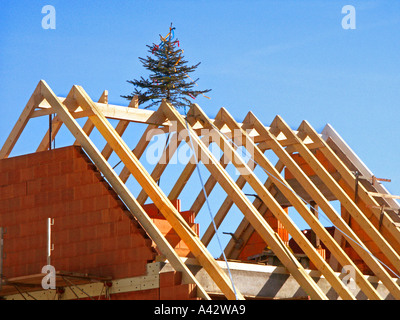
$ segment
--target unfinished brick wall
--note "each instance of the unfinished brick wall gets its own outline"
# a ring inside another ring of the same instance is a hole
[[[57,270],[86,273],[102,276],[110,276],[114,279],[142,275],[146,272],[146,263],[155,259],[156,252],[152,247],[152,242],[136,222],[132,223],[126,214],[126,208],[107,184],[81,149],[77,147],[68,147],[59,149],[6,159],[0,161],[0,226],[6,228],[4,239],[4,251],[6,255],[4,262],[4,276],[8,278],[41,273],[42,266],[46,265],[47,218],[53,218],[52,241],[54,248],[51,258],[51,263]]]
[[[187,246],[181,239],[172,227],[159,210],[154,204],[148,204],[143,206],[144,209],[149,216],[157,227],[163,234],[174,249],[177,254],[182,257],[194,257],[190,250]],[[195,214],[191,211],[181,211],[181,205],[180,200],[171,201],[175,207],[188,224],[191,229],[199,235],[199,225],[195,223]]]
[[[267,248],[267,244],[265,242],[257,232],[253,232],[246,243],[242,247],[240,254],[238,258],[240,260],[247,261],[249,257],[257,254],[261,254]],[[288,232],[284,227],[280,221],[274,216],[270,210],[267,211],[264,217],[267,222],[274,231],[277,232],[284,244],[288,245],[289,241],[289,236]],[[288,208],[282,208],[287,214],[288,212]]]
[[[55,219],[52,229],[52,241],[54,248],[51,257],[51,263],[57,271],[64,271],[84,273],[100,276],[109,276],[116,279],[146,275],[146,263],[154,261],[157,251],[153,242],[137,222],[128,216],[129,212],[80,147],[68,147],[0,160],[0,226],[6,229],[4,237],[4,252],[6,256],[3,267],[4,277],[9,278],[40,274],[43,266],[47,264],[47,218]],[[111,299],[125,300],[132,299],[189,299],[196,297],[195,286],[181,284],[179,273],[174,272],[160,275],[160,288],[111,295]],[[173,244],[177,237],[152,205],[147,205],[148,211],[153,213],[153,219],[166,235]],[[189,255],[189,251],[180,240],[174,246],[183,255]],[[190,212],[182,213],[195,231],[198,227],[194,222]],[[180,205],[178,200],[175,205]]]

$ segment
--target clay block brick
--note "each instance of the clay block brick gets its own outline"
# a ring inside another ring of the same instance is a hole
[[[104,187],[101,183],[91,183],[93,184],[82,185],[78,185],[73,187],[74,197],[76,199],[83,199],[93,197],[97,197],[102,195],[109,194],[107,189],[106,191]],[[107,193],[103,192],[107,191]]]
[[[151,218],[157,218],[161,219],[163,218],[165,219],[155,204],[151,203],[152,204],[147,204],[142,206],[143,208],[146,212]],[[171,201],[172,205],[180,212],[181,208],[181,203],[179,199],[177,200],[175,200]]]
[[[87,233],[85,232],[80,228],[78,226],[77,228],[69,229],[68,232],[68,242],[79,242],[84,240],[84,237],[81,235]],[[65,243],[67,242],[63,242],[63,244]]]
[[[29,195],[36,194],[41,192],[41,180],[37,179],[29,181],[26,183],[27,191],[27,195]]]
[[[24,181],[23,179],[22,181],[21,170],[13,170],[15,171],[10,171],[6,172],[7,176],[7,180],[8,184],[17,184]],[[1,178],[0,179],[1,182]],[[0,176],[1,177],[1,174]]]
[[[34,197],[34,206],[37,207],[45,205],[49,203],[49,197],[47,193],[38,193],[33,195]]]
[[[7,171],[3,172],[0,172],[0,187],[5,186],[9,184],[8,179],[9,172]]]
[[[185,220],[190,224],[194,224],[195,222],[195,216],[193,211],[183,211],[185,212],[180,212],[180,213]]]
[[[117,235],[118,237],[124,235],[130,235],[131,232],[130,221],[127,219],[124,220],[116,222],[117,230]]]
[[[167,220],[161,219],[152,219],[154,223],[163,235],[170,233],[168,232],[173,232],[173,230],[171,226]]]
[[[28,181],[34,179],[34,173],[32,169],[30,168],[26,168],[22,167],[20,170],[20,177],[21,181]]]
[[[177,255],[181,257],[185,257],[194,258],[195,256],[191,253],[190,249],[186,248],[174,248],[175,251]]]
[[[134,262],[129,264],[129,269],[127,273],[128,278],[129,277],[133,277],[137,276],[146,275],[147,270],[146,267],[147,262],[145,263]]]
[[[55,176],[53,182],[53,188],[56,190],[66,190],[68,189],[67,184],[67,176],[65,175],[57,175],[59,176]]]
[[[103,250],[103,242],[98,239],[94,238],[86,241],[87,243],[87,248],[88,252],[92,254],[100,252]]]
[[[8,159],[4,159],[0,160],[0,172],[4,172],[13,171],[17,169],[16,164],[16,158],[6,158]]]
[[[182,276],[181,272],[171,271],[173,272],[168,272],[160,273],[160,287],[168,287],[177,285],[181,284],[182,280]]]
[[[59,245],[64,243],[68,243],[70,241],[69,236],[69,229],[62,229],[60,230],[58,226],[61,225],[57,222],[55,222],[55,227],[57,226],[53,232],[52,233],[52,238],[55,245]]]
[[[106,251],[116,251],[118,248],[118,239],[114,237],[111,237],[107,238],[103,238],[102,240],[103,246],[103,250]]]
[[[36,179],[40,179],[40,178],[48,176],[48,165],[46,164],[41,164],[41,165],[33,167],[32,169],[33,171],[33,178]]]
[[[134,233],[130,235],[130,248],[135,248],[143,246],[151,246],[152,241],[151,240],[151,239],[146,238],[142,235],[138,233]]]
[[[22,197],[26,195],[27,188],[25,182],[22,183],[14,184],[0,187],[0,199],[6,199]]]
[[[30,209],[34,207],[35,203],[35,196],[33,195],[27,195],[23,197],[15,200],[15,201],[19,202],[19,205],[15,205],[15,210],[22,209]]]
[[[57,176],[61,175],[62,171],[62,167],[63,168],[60,162],[50,162],[48,165],[48,175],[51,176]]]

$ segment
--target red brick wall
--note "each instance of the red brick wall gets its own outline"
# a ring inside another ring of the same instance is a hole
[[[52,229],[52,241],[54,248],[50,263],[59,271],[66,271],[86,273],[102,276],[110,276],[115,279],[142,275],[146,273],[146,263],[154,260],[156,253],[152,246],[152,241],[135,221],[129,220],[125,207],[101,176],[89,159],[79,147],[68,147],[59,149],[6,159],[0,161],[0,226],[6,228],[4,239],[4,252],[6,256],[4,263],[4,276],[9,278],[41,273],[42,266],[46,265],[47,218],[53,218],[55,223]]]
[[[159,210],[154,204],[148,204],[143,206],[144,209],[149,216],[157,227],[163,234],[167,240],[174,249],[177,254],[182,257],[194,257],[190,250],[187,246],[181,239],[172,227]],[[191,229],[199,235],[199,225],[195,223],[195,214],[191,211],[186,211],[182,212],[181,209],[180,200],[176,200],[172,202],[175,207],[186,221]]]
[[[267,246],[265,242],[257,232],[253,232],[248,240],[242,248],[238,259],[243,261],[247,261],[249,257],[263,252]],[[287,246],[289,242],[289,236],[288,232],[284,227],[280,221],[274,216],[269,209],[264,216],[265,219],[272,229],[277,232],[279,236]],[[288,208],[282,208],[287,214],[288,212]]]

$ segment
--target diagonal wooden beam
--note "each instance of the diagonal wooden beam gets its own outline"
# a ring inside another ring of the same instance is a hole
[[[186,184],[192,175],[194,171],[196,168],[195,160],[194,156],[192,156],[181,173],[179,177],[170,192],[168,196],[169,200],[177,200],[179,196],[183,190]],[[208,146],[208,141],[207,144]]]
[[[51,128],[51,142],[53,142],[63,124],[63,123],[60,118],[56,115],[52,121]],[[36,151],[36,152],[40,152],[48,150],[50,147],[50,141],[49,137],[50,133],[50,130],[47,130],[47,131]],[[77,106],[72,96],[72,92],[70,92],[67,97],[63,99],[62,103],[68,104],[72,111],[78,108],[78,104]],[[50,106],[49,110],[52,112],[48,114],[52,114],[55,113]],[[85,128],[84,128],[85,132],[89,129]]]
[[[390,244],[386,241],[382,235],[368,219],[362,211],[358,208],[354,202],[340,186],[336,181],[303,143],[284,121],[281,117],[277,116],[273,122],[273,126],[282,131],[286,136],[297,140],[295,147],[301,156],[319,177],[346,209],[352,217],[368,235],[371,239],[380,249],[394,267],[399,271],[400,269],[400,257]],[[374,248],[368,248],[373,252]]]
[[[136,146],[132,152],[139,159],[140,159],[147,147],[150,142],[151,138],[152,134],[153,136],[154,131],[158,129],[158,125],[149,124],[146,128],[144,132]],[[129,178],[131,174],[129,170],[126,165],[125,165],[121,171],[120,176],[121,179],[125,184]]]
[[[59,100],[45,82],[41,82],[41,91],[43,95],[56,111],[65,125],[70,131],[79,141],[82,147],[89,156],[104,175],[117,193],[121,198],[129,209],[131,213],[139,222],[144,228],[176,270],[182,272],[185,283],[193,283],[197,285],[199,295],[206,299],[210,299],[208,295],[204,290],[200,284],[180,258],[163,235],[154,225],[152,221],[121,180],[88,137],[76,121],[71,115],[69,111]],[[89,100],[88,107],[92,107]],[[110,125],[109,130],[113,127]],[[77,89],[74,86],[74,91]]]
[[[190,209],[193,212],[195,216],[197,216],[204,204],[206,200],[205,194],[204,193],[202,189],[201,189],[193,203]],[[216,185],[217,184],[217,180],[211,175],[207,180],[204,186],[207,195],[208,197]],[[223,154],[220,160],[221,165],[224,169],[228,166],[228,161],[225,161],[225,158]],[[207,247],[207,244],[203,241],[202,237],[202,241]]]
[[[382,224],[381,233],[392,245],[395,250],[400,254],[400,230],[395,226],[392,218],[385,212],[383,212],[382,221],[381,218],[381,210],[374,207],[380,207],[379,203],[372,196],[361,183],[358,183],[358,192],[357,192],[360,203],[356,203],[361,207],[362,205],[362,211],[366,213],[367,217],[371,215],[375,216],[376,226],[381,219]],[[321,138],[307,121],[303,121],[298,130],[309,136],[314,141],[318,142],[322,145],[319,149],[335,168],[338,171],[350,190],[355,194],[355,184],[356,178],[325,141]],[[392,242],[397,241],[396,245]]]
[[[88,118],[83,127],[84,132],[85,132],[89,137],[94,128],[94,124],[91,122],[89,118]],[[106,90],[104,90],[98,101],[100,103],[108,104],[108,91]],[[74,145],[79,145],[79,142],[76,140],[74,143]],[[108,159],[107,157],[104,158]]]
[[[40,89],[40,81],[33,93],[16,123],[7,139],[6,140],[0,151],[0,160],[8,157],[12,151],[20,136],[27,124],[32,114],[37,106],[43,101],[43,97],[41,96]]]
[[[214,221],[217,228],[219,228],[225,218],[230,210],[233,204],[233,202],[232,198],[228,195],[227,196],[217,212],[214,217]],[[214,225],[212,221],[207,228],[201,239],[203,243],[204,243],[207,247],[210,242],[215,234]],[[236,185],[241,189],[243,189],[246,183],[245,179],[241,174],[236,181]],[[234,241],[233,237],[230,241]],[[239,238],[234,237],[237,239]],[[215,182],[217,182],[216,179]]]
[[[249,184],[261,199],[269,208],[276,218],[280,221],[303,251],[320,271],[336,291],[341,298],[346,299],[354,300],[355,298],[348,288],[335,274],[329,265],[317,251],[304,234],[289,217],[276,200],[257,178],[252,171],[244,170],[243,175]],[[241,135],[237,141],[248,150],[255,162],[262,167],[273,181],[275,185],[295,208],[307,223],[323,238],[327,240],[331,238],[326,230],[306,205],[297,195],[292,188],[269,161],[262,151],[256,146],[252,139],[248,136],[247,132],[242,129],[226,109],[222,108],[215,119],[220,119],[231,129],[231,131]],[[226,154],[232,156],[230,161],[237,166],[233,152],[233,148],[229,150],[229,143],[219,132],[221,144],[219,148],[231,151]],[[245,166],[243,160],[237,159],[238,169]],[[271,140],[276,142],[279,144],[276,140]],[[353,263],[348,259],[349,263]]]
[[[302,186],[310,190],[310,194],[316,201],[323,211],[334,225],[341,230],[340,234],[344,237],[356,252],[366,264],[383,283],[396,299],[399,299],[400,288],[387,271],[370,253],[363,249],[365,246],[362,241],[355,233],[348,224],[329,204],[324,203],[324,201],[319,199],[318,193],[314,192],[313,188],[309,188],[306,184]],[[311,138],[316,138],[316,135],[312,135],[313,128],[308,124],[309,128],[304,131],[300,129],[305,127],[301,124],[299,132],[305,132],[310,133]],[[341,237],[337,239],[341,242]],[[328,154],[327,150],[324,154]],[[349,236],[347,238],[344,234]],[[322,152],[321,148],[318,149]],[[345,265],[342,262],[341,265]]]
[[[237,239],[242,240],[243,246],[247,243],[254,231],[254,229],[248,221],[244,218],[239,225],[234,234]],[[231,239],[226,246],[225,251],[226,256],[232,259],[237,259],[240,254],[243,247],[238,248],[236,247],[234,239]],[[267,213],[269,207],[258,198],[253,200],[253,204],[264,218]],[[263,186],[270,192],[272,196],[276,196],[277,190],[273,186],[273,181],[269,176]],[[279,159],[275,166],[276,170],[280,173],[284,168],[283,164]]]
[[[81,87],[75,86],[75,97],[83,108],[91,110],[94,115],[89,117],[98,130],[108,142],[115,152],[152,200],[179,236],[186,244],[192,253],[228,299],[244,299],[240,292],[235,289],[226,273],[224,272],[201,242],[196,233],[190,227],[143,166],[138,159],[125,143],[108,121]]]
[[[236,205],[242,212],[260,235],[270,246],[279,259],[285,266],[306,292],[310,295],[312,299],[327,300],[326,296],[310,276],[306,272],[294,256],[284,245],[278,236],[244,194],[241,189],[237,186],[229,175],[222,167],[218,160],[213,156],[205,145],[201,141],[194,131],[189,125],[186,132],[192,137],[193,147],[198,159],[203,163],[210,172],[217,180],[226,193],[231,195],[234,200]],[[167,117],[170,121],[176,121],[178,130],[185,132],[186,128],[186,124],[182,116],[168,103],[163,103],[162,107]],[[198,105],[193,105],[188,113],[191,115],[196,115],[202,112]],[[243,167],[250,176],[252,171],[243,163]],[[275,204],[281,209],[280,204]],[[231,152],[236,153],[232,148]]]
[[[324,212],[326,212],[331,221],[342,230],[351,231],[351,230],[338,214],[311,180],[302,170],[299,166],[275,138],[254,115],[250,112],[246,118],[250,128],[255,128],[261,135],[269,139],[271,147],[274,152],[290,171],[296,179]],[[337,259],[342,266],[348,265],[352,267],[355,273],[355,281],[362,291],[366,294],[369,299],[382,299],[378,293],[373,287],[363,274],[329,233],[319,222],[314,216],[310,217],[304,216],[305,220],[312,229],[330,251]],[[353,244],[359,252],[366,256],[367,260],[373,264],[378,272],[384,273],[385,271],[376,260],[371,257],[357,245]],[[386,273],[388,283],[393,287],[395,284],[388,274]],[[397,296],[400,292],[396,287],[392,293]]]

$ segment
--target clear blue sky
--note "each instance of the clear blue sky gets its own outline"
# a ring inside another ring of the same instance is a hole
[[[377,177],[391,178],[392,182],[384,185],[394,194],[400,194],[399,146],[400,50],[400,2],[396,1],[139,1],[119,0],[115,1],[4,0],[0,12],[0,94],[1,98],[0,141],[2,145],[40,79],[45,79],[57,95],[66,96],[73,84],[82,85],[93,99],[97,99],[105,88],[109,90],[111,103],[128,105],[119,95],[131,93],[132,87],[125,81],[139,77],[144,73],[138,58],[147,54],[145,45],[159,42],[158,34],[166,34],[172,21],[186,57],[192,63],[202,62],[195,75],[200,78],[199,85],[202,89],[211,88],[210,100],[200,97],[196,101],[213,118],[221,107],[226,107],[239,122],[250,109],[268,126],[278,113],[293,128],[297,128],[303,119],[307,120],[319,131],[329,122]],[[16,145],[14,155],[34,151],[41,138],[43,122],[34,122],[28,129],[27,142]],[[56,30],[43,30],[41,9],[45,5],[53,5],[56,10]],[[356,8],[356,30],[342,29],[342,7],[349,4]],[[222,231],[233,231],[228,226]]]

